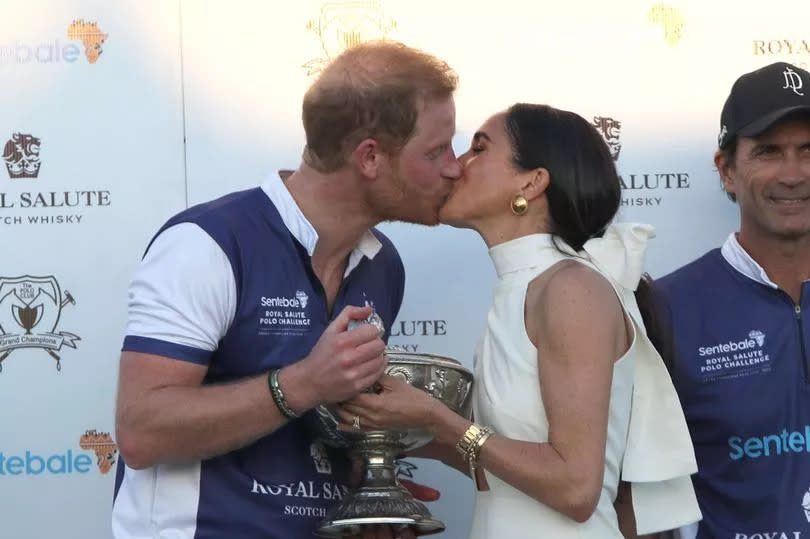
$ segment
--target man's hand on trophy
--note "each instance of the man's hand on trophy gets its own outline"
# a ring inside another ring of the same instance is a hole
[[[373,312],[371,307],[346,306],[326,329],[308,355],[301,360],[282,370],[281,386],[300,388],[295,392],[290,392],[287,398],[294,410],[305,410],[323,403],[336,403],[350,398],[373,384],[384,372],[387,362],[384,355],[385,345],[379,334],[378,328],[371,324],[362,324],[351,330],[347,330],[351,321],[367,319]]]
[[[443,406],[440,402],[424,391],[409,384],[398,378],[385,375],[376,382],[382,387],[378,393],[361,393],[339,405],[338,412],[343,422],[339,427],[343,430],[367,430],[397,428],[431,428],[437,406]]]

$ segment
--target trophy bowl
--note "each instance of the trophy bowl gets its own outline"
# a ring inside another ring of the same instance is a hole
[[[429,535],[443,531],[446,527],[441,521],[434,519],[425,505],[415,500],[407,489],[399,483],[395,469],[395,459],[404,452],[423,446],[431,441],[433,435],[422,429],[393,429],[373,431],[342,431],[337,428],[340,419],[333,407],[321,405],[313,413],[316,436],[328,445],[346,449],[362,463],[361,484],[349,492],[340,503],[329,511],[317,530],[318,535],[324,537],[341,537],[361,534],[364,526],[379,524],[412,529],[418,535]],[[386,373],[428,393],[456,412],[469,418],[471,414],[471,394],[473,375],[455,359],[429,354],[402,352],[389,347],[385,352],[388,362]]]

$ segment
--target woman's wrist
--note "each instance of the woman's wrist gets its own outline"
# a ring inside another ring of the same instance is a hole
[[[443,404],[439,401],[434,399],[429,414],[429,421],[428,428],[433,435],[436,443],[452,447],[471,423],[469,420],[459,415]]]
[[[427,420],[426,428],[434,435],[434,438],[444,430],[446,421],[444,413],[449,410],[442,402],[435,398],[430,397],[428,405],[426,418]]]

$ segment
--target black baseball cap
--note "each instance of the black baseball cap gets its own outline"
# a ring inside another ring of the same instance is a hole
[[[782,118],[795,112],[806,111],[810,112],[810,72],[788,63],[777,62],[739,77],[734,84],[722,110],[720,132],[718,136],[718,147],[723,149],[738,136],[753,137],[758,136]]]

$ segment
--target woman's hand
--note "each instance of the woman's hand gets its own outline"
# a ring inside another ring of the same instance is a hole
[[[377,381],[381,389],[378,393],[362,393],[340,404],[338,412],[343,421],[342,430],[358,429],[369,430],[396,428],[424,428],[433,431],[437,409],[442,404],[423,390],[416,388],[397,378],[385,375]]]

